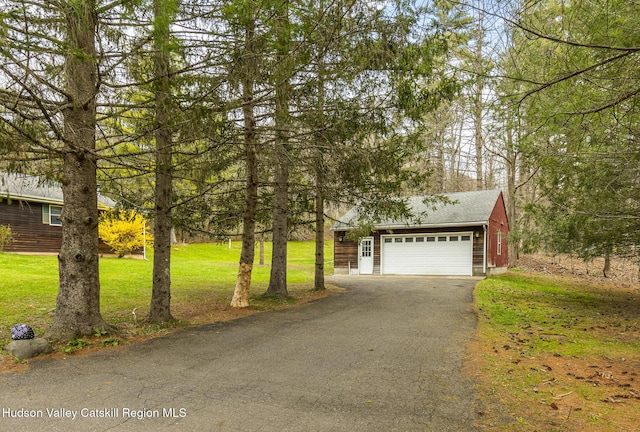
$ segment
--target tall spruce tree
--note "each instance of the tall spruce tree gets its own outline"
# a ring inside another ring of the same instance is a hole
[[[244,40],[239,55],[240,83],[242,90],[242,109],[244,126],[243,131],[243,143],[246,179],[244,205],[242,221],[242,246],[237,280],[231,304],[232,307],[249,307],[251,279],[255,256],[255,236],[258,207],[258,189],[259,185],[258,170],[258,144],[257,127],[255,115],[255,95],[254,90],[260,74],[259,66],[258,37],[256,30],[257,12],[258,8],[255,0],[242,0],[238,6],[242,13],[237,21],[244,34]]]
[[[0,53],[0,77],[4,89],[0,92],[1,122],[5,131],[9,131],[15,140],[10,149],[28,160],[46,158],[51,162],[33,164],[26,168],[35,173],[47,171],[55,178],[61,180],[63,189],[62,244],[59,256],[59,288],[56,303],[56,310],[48,335],[52,338],[62,340],[93,333],[95,328],[108,329],[100,313],[100,288],[98,262],[98,221],[96,168],[98,157],[96,148],[97,98],[101,82],[108,77],[99,75],[98,67],[104,62],[96,44],[99,18],[96,2],[92,0],[82,0],[70,2],[36,2],[4,1],[0,28],[2,49]],[[110,8],[103,8],[102,13],[109,14]]]
[[[165,322],[172,319],[170,306],[171,292],[171,281],[170,268],[172,236],[173,182],[173,137],[170,117],[172,112],[171,66],[170,61],[172,41],[170,28],[175,16],[177,8],[176,0],[153,0],[153,21],[153,62],[154,78],[153,91],[155,98],[155,192],[154,215],[154,259],[152,292],[148,320],[152,322]]]
[[[265,295],[276,296],[288,296],[287,281],[287,246],[289,231],[289,181],[292,145],[291,138],[292,131],[291,114],[289,110],[291,93],[291,81],[293,74],[292,35],[292,27],[290,17],[290,0],[278,0],[274,6],[275,60],[273,82],[275,96],[274,123],[274,195],[272,217],[273,242],[271,270],[269,284]]]

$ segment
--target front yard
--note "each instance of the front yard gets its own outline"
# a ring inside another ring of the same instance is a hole
[[[291,299],[262,298],[268,284],[270,269],[270,244],[267,243],[265,265],[257,265],[257,254],[253,274],[251,307],[239,310],[229,307],[235,284],[241,245],[238,241],[230,244],[198,244],[173,246],[172,255],[172,313],[177,321],[163,326],[145,324],[151,292],[152,260],[105,258],[100,260],[101,312],[106,321],[117,328],[116,335],[98,334],[94,337],[72,342],[73,347],[55,347],[60,350],[75,351],[81,348],[105,346],[105,340],[114,345],[160,335],[181,327],[227,320],[270,309],[286,307],[317,298],[332,292],[320,293],[312,292],[315,242],[293,242],[289,243],[288,286]],[[37,256],[0,253],[0,351],[10,340],[10,326],[19,323],[28,323],[39,336],[47,330],[53,316],[58,286],[57,261],[56,256]],[[332,273],[332,243],[326,242],[326,273]]]

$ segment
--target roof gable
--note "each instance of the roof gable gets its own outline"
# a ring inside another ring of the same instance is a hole
[[[409,220],[405,219],[397,220],[389,219],[374,223],[374,228],[379,229],[426,227],[461,226],[481,225],[487,223],[501,193],[500,190],[462,192],[433,195],[413,196],[405,199],[412,215]],[[341,217],[332,227],[333,230],[348,230],[356,227],[360,218],[357,206]],[[439,196],[446,197],[450,202],[425,203],[425,200]]]
[[[20,200],[61,205],[63,204],[63,196],[61,184],[40,177],[23,174],[0,172],[0,198],[10,198]],[[114,207],[115,203],[112,199],[98,194],[98,202],[106,207]]]

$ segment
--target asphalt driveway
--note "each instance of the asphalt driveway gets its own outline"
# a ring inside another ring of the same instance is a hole
[[[333,276],[329,282],[348,288],[347,292],[289,310],[264,313],[230,322],[198,327],[130,347],[60,360],[35,360],[27,373],[0,375],[0,431],[384,431],[471,431],[475,413],[472,383],[460,374],[465,345],[477,323],[471,307],[473,288],[478,279],[396,277]]]

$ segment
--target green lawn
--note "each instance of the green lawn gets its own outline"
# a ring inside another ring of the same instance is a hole
[[[535,355],[543,352],[571,356],[607,356],[617,358],[624,358],[640,352],[640,341],[628,336],[625,328],[640,318],[637,308],[638,297],[634,293],[622,290],[616,291],[587,284],[579,281],[513,272],[505,275],[487,279],[479,283],[476,290],[476,300],[485,324],[484,330],[508,335],[514,340],[527,341],[517,343],[524,355]]]
[[[478,421],[481,430],[530,432],[539,431],[586,432],[613,432],[625,430],[636,430],[640,397],[636,374],[640,365],[640,293],[636,290],[582,280],[519,272],[510,272],[504,275],[488,278],[478,283],[475,293],[479,317],[477,344],[470,348],[478,379],[477,394],[485,409]]]
[[[58,287],[57,260],[56,256],[32,256],[3,253],[0,257],[0,340],[6,340],[9,336],[8,330],[13,324],[24,322],[33,326],[37,334],[45,331],[52,317]],[[233,242],[230,249],[228,244],[198,244],[174,246],[172,256],[172,305],[200,304],[204,301],[228,302],[231,298],[235,283],[241,246],[241,242]],[[101,299],[101,308],[103,316],[108,322],[115,323],[132,320],[133,309],[141,317],[146,315],[150,298],[152,279],[152,252],[148,256],[149,260],[106,258],[100,259]],[[290,242],[289,247],[288,280],[290,293],[312,289],[315,246],[315,242]],[[252,295],[258,298],[266,289],[270,272],[271,244],[266,243],[265,266],[255,265],[253,274]],[[326,242],[326,274],[332,274],[333,242]],[[256,247],[256,264],[258,260],[258,251]]]

